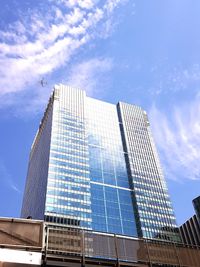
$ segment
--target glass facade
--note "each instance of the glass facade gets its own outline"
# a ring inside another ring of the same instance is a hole
[[[84,104],[85,100],[85,93],[80,90],[74,90],[70,87],[66,91],[64,87],[55,90],[51,137],[49,166],[45,210],[45,219],[59,223],[65,222],[70,225],[91,229],[91,199],[89,171],[88,143],[86,133]]]
[[[124,143],[124,149],[127,154],[127,167],[134,191],[133,199],[137,207],[136,212],[136,222],[139,236],[150,238],[154,238],[158,237],[176,241],[180,240],[176,230],[176,222],[174,214],[164,178],[159,160],[157,151],[153,140],[147,115],[145,111],[140,108],[140,107],[124,103],[119,103],[117,107],[120,121],[122,135]]]
[[[22,210],[22,218],[30,215],[35,218],[41,218],[42,212],[44,220],[93,230],[133,236],[152,238],[169,238],[176,224],[175,219],[154,143],[151,135],[150,128],[146,113],[139,107],[123,103],[115,105],[87,97],[84,91],[60,85],[55,87],[51,102],[51,108],[47,109],[48,123],[42,121],[40,129],[44,129],[37,139],[38,149],[31,152],[30,163],[33,169],[29,168]],[[41,151],[46,151],[44,170],[38,167],[41,157]],[[36,193],[32,198],[28,200],[28,192],[34,184]],[[40,211],[40,216],[32,211],[40,202],[42,207]],[[34,180],[38,172],[40,181]]]
[[[134,236],[138,235],[137,234],[132,199],[131,195],[132,193],[129,184],[125,160],[125,156],[123,148],[117,111],[116,106],[111,104],[96,100],[91,98],[87,98],[86,103],[86,118],[88,137],[89,158],[91,191],[92,225],[92,229],[102,231]]]

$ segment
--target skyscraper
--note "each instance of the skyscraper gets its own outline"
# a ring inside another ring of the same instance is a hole
[[[126,235],[153,238],[158,237],[170,239],[177,235],[172,231],[176,226],[175,218],[171,203],[152,136],[146,112],[137,106],[120,102],[116,105],[97,100],[86,96],[85,91],[58,84],[53,91],[31,149],[27,178],[22,209],[22,217],[31,216],[36,219],[42,219],[51,222],[90,229]]]
[[[195,212],[197,217],[200,223],[200,196],[199,196],[194,199],[192,200],[194,201],[192,201]]]

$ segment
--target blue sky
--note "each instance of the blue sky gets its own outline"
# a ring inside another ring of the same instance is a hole
[[[106,101],[115,103],[119,100],[134,104],[140,105],[148,112],[154,137],[158,148],[178,223],[180,224],[193,215],[192,199],[200,194],[200,166],[199,162],[200,148],[200,48],[200,0],[180,0],[149,0],[48,0],[44,1],[34,0],[19,1],[15,0],[1,0],[0,24],[0,149],[0,216],[8,216],[15,217],[19,216],[25,181],[30,148],[50,93],[55,83],[62,83],[80,87],[86,90],[88,95]],[[45,87],[40,86],[39,81],[44,78],[47,83]]]

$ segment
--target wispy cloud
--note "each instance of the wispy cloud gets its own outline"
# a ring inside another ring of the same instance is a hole
[[[88,0],[49,0],[49,5],[45,11],[37,10],[30,10],[26,16],[22,16],[19,20],[12,24],[5,30],[0,30],[0,88],[0,96],[9,95],[10,101],[14,94],[30,90],[31,86],[35,84],[40,79],[45,75],[51,74],[56,70],[65,66],[71,59],[74,54],[78,52],[80,48],[91,41],[95,38],[102,38],[102,30],[105,30],[104,37],[109,35],[110,27],[106,26],[112,18],[114,10],[121,4],[127,1],[125,0],[94,1]]]
[[[172,179],[178,180],[189,179],[195,180],[200,179],[200,163],[199,165],[200,152],[200,95],[198,95],[194,101],[186,103],[186,104],[178,107],[174,107],[170,112],[170,114],[165,114],[160,111],[155,106],[151,107],[150,116],[152,123],[153,132],[155,137],[156,142],[159,148],[163,164],[165,166],[165,170],[167,174],[167,178]]]
[[[104,78],[101,77],[105,74],[106,71],[109,75],[109,71],[111,71],[113,64],[111,59],[109,58],[93,58],[86,61],[77,64],[73,66],[69,73],[69,77],[66,81],[67,84],[83,89],[87,91],[88,95],[92,96],[93,94],[97,95],[99,91],[102,93],[104,91],[105,85],[104,83],[106,79],[105,80],[106,74]],[[100,82],[101,80],[101,84],[100,86]],[[101,89],[99,90],[99,86]]]
[[[149,90],[152,94],[156,94],[158,95],[164,93],[174,93],[172,94],[182,91],[190,91],[192,87],[193,91],[199,91],[200,73],[200,65],[198,64],[193,64],[190,66],[185,67],[180,65],[174,66],[173,67],[169,65],[169,64],[166,59],[166,61],[151,68],[151,74],[154,81],[153,80],[153,85],[151,89]]]
[[[21,192],[20,190],[15,183],[12,178],[4,163],[1,160],[0,163],[0,173],[2,184],[3,186],[3,184],[7,187],[8,187],[12,190],[13,190],[18,193],[20,194]]]

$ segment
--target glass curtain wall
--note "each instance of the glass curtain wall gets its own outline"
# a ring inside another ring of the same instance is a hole
[[[91,229],[91,206],[89,169],[88,146],[85,127],[84,103],[85,99],[85,93],[80,90],[74,90],[71,88],[60,87],[58,91],[55,88],[53,120],[51,140],[50,155],[48,180],[46,201],[45,220],[60,223],[87,228]]]
[[[137,227],[139,230],[140,237],[155,238],[162,238],[172,240],[179,241],[179,235],[175,233],[176,224],[175,217],[161,168],[156,148],[151,134],[149,122],[145,111],[143,111],[140,107],[124,103],[119,103],[118,110],[120,118],[122,133],[124,137],[124,146],[126,153],[127,151],[130,178],[132,182],[134,190],[134,196],[137,206]]]
[[[133,236],[137,236],[132,199],[131,195],[132,191],[129,186],[129,182],[126,168],[125,159],[121,137],[117,112],[116,106],[111,104],[96,100],[91,98],[87,98],[86,103],[86,115],[89,151],[89,157],[91,192],[92,225],[92,229],[102,231]]]

